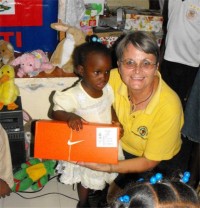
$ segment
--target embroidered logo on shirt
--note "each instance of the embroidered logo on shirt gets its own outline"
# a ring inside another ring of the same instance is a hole
[[[138,127],[137,131],[142,138],[146,137],[148,134],[148,130],[146,126],[142,126]]]
[[[200,7],[199,7],[195,5],[191,4],[186,13],[186,16],[188,20],[194,20],[198,18],[198,14],[200,11]]]
[[[139,128],[138,126],[137,133],[133,132],[135,131],[131,131],[132,133],[141,138],[145,140],[147,139],[148,131],[147,127],[145,126],[140,126]]]

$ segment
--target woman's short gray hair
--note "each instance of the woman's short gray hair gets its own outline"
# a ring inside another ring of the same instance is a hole
[[[128,33],[127,33],[118,44],[116,48],[116,55],[118,60],[122,60],[124,51],[129,44],[131,44],[139,50],[144,52],[150,54],[154,55],[156,58],[156,63],[158,63],[159,59],[159,53],[160,55],[158,44],[157,44],[155,36],[150,32],[140,31],[132,31]]]

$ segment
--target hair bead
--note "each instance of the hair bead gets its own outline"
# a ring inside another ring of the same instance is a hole
[[[154,184],[162,180],[163,177],[161,173],[156,173],[155,175],[150,178],[150,183],[153,184]]]
[[[129,203],[130,199],[131,198],[127,195],[123,195],[125,196],[121,196],[117,199],[121,202],[124,203]]]
[[[86,40],[88,40],[88,42],[97,43],[97,42],[100,43],[101,43],[101,42],[100,38],[96,35],[90,35],[92,36],[87,36]]]
[[[180,176],[182,176],[180,180],[181,182],[186,183],[189,181],[190,177],[190,172],[186,171],[186,173],[185,171],[183,175]]]

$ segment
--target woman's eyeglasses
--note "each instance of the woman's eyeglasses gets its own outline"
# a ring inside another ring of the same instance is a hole
[[[141,64],[137,64],[134,60],[130,59],[125,59],[121,61],[120,61],[123,65],[125,68],[129,69],[133,69],[135,70],[138,66],[141,70],[145,70],[147,71],[153,69],[155,65],[156,66],[158,64],[154,63],[153,63],[147,60],[145,60],[141,62],[139,63]]]

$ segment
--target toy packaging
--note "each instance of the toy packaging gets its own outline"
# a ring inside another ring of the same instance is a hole
[[[105,163],[116,164],[118,161],[118,149],[119,131],[119,127],[115,126],[111,124],[99,124],[93,123],[83,124],[83,129],[79,131],[74,131],[70,128],[68,126],[66,122],[47,120],[40,120],[36,122],[35,134],[34,153],[34,157],[45,159],[50,159],[72,161],[81,161],[90,162]]]
[[[103,15],[104,7],[104,0],[84,0],[85,8],[86,8],[85,13],[80,22],[80,26],[82,27],[87,26],[95,27],[98,26],[99,20],[99,15]]]

